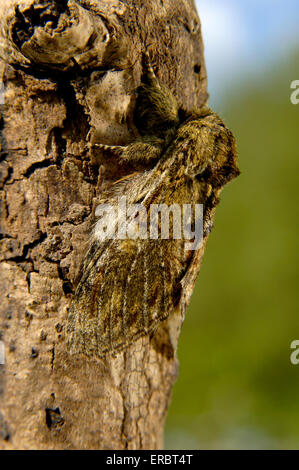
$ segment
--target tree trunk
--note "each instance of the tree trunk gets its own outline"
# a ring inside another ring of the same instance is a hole
[[[180,104],[187,110],[207,102],[206,79],[200,23],[193,0],[100,0],[58,0],[50,2],[39,0],[2,0],[0,8],[1,25],[0,38],[1,70],[5,93],[2,107],[0,174],[1,207],[0,330],[6,353],[5,365],[0,366],[0,449],[160,449],[163,445],[163,429],[172,390],[178,371],[176,348],[181,325],[194,285],[203,251],[197,251],[197,261],[185,281],[182,298],[175,315],[163,322],[155,334],[142,337],[122,352],[105,359],[69,356],[65,347],[65,330],[68,311],[94,219],[94,212],[99,194],[113,182],[132,172],[130,167],[120,167],[104,158],[96,161],[86,147],[87,139],[111,145],[126,145],[134,140],[135,132],[132,120],[136,88],[140,83],[142,72],[142,55],[146,49],[152,58],[160,81],[169,86]]]

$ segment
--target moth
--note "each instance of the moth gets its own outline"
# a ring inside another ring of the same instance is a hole
[[[172,313],[180,301],[182,293],[182,282],[195,260],[195,251],[185,249],[185,240],[172,237],[168,239],[115,238],[104,239],[97,237],[95,231],[92,236],[89,249],[83,264],[82,275],[71,303],[67,327],[67,348],[71,354],[82,353],[101,357],[108,353],[113,353],[123,350],[140,337],[151,333]],[[204,236],[210,231],[209,223],[211,212],[219,201],[219,195],[223,185],[239,174],[235,140],[233,135],[218,116],[206,105],[188,112],[181,108],[171,91],[158,80],[148,59],[145,55],[145,69],[135,106],[134,121],[141,137],[126,147],[113,147],[101,146],[104,150],[118,152],[120,159],[133,163],[146,165],[147,169],[115,184],[110,203],[116,204],[119,196],[125,196],[128,204],[142,204],[148,211],[153,204],[204,204]]]

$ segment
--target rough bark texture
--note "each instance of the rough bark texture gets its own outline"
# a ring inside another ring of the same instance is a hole
[[[136,87],[140,84],[142,53],[148,49],[161,82],[169,85],[181,105],[188,109],[206,102],[206,79],[200,23],[192,0],[101,0],[61,1],[1,0],[0,67],[5,88],[5,103],[2,107],[0,170],[1,213],[0,328],[6,351],[6,366],[0,366],[0,449],[157,449],[163,447],[163,429],[172,388],[177,376],[176,346],[181,326],[198,271],[203,250],[197,252],[198,262],[185,281],[184,294],[178,312],[160,326],[154,335],[141,338],[127,350],[105,360],[69,357],[65,349],[65,327],[68,310],[94,217],[97,198],[103,188],[132,171],[129,167],[121,169],[104,157],[96,162],[85,146],[88,134],[94,142],[110,144],[125,144],[134,140],[136,133],[132,121]]]

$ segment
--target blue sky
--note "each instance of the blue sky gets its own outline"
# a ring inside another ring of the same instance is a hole
[[[204,38],[209,81],[209,88],[212,102],[220,98],[235,80],[240,80],[261,74],[265,68],[289,53],[295,46],[299,47],[299,0],[196,0],[198,11],[201,19]]]

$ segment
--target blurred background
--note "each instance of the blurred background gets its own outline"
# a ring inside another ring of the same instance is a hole
[[[165,444],[166,449],[299,449],[299,366],[290,364],[291,341],[299,338],[299,325],[297,283],[297,237],[299,117],[299,105],[290,104],[291,82],[299,79],[299,5],[297,0],[197,0],[197,6],[203,28],[211,105],[221,116],[237,137],[241,176],[224,189],[196,287],[183,328],[179,346],[180,374],[175,387],[166,429]]]

